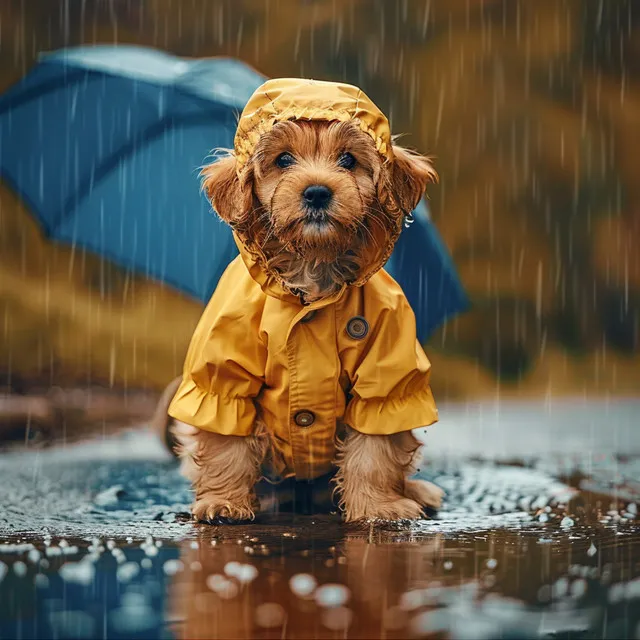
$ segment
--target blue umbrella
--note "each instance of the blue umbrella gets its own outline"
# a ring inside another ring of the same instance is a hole
[[[251,94],[266,79],[244,63],[230,58],[182,59],[154,49],[130,46],[97,46],[66,49],[41,56],[37,65],[19,82],[0,98],[0,174],[23,198],[49,237],[89,249],[127,268],[161,280],[206,303],[225,268],[238,253],[229,228],[217,220],[199,189],[198,171],[213,147],[232,147],[237,118]],[[403,288],[416,313],[419,340],[424,341],[448,316],[466,309],[468,302],[448,254],[422,203],[416,211],[416,223],[402,234],[387,267]]]

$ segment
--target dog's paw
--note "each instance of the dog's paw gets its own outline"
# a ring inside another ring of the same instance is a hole
[[[441,507],[444,492],[441,488],[430,482],[423,480],[406,480],[404,495],[409,498],[415,501],[424,507],[430,507],[433,509],[437,509]]]
[[[192,514],[195,520],[208,523],[231,522],[239,522],[253,520],[255,516],[251,498],[247,496],[247,499],[240,502],[233,503],[219,496],[206,495],[197,499],[192,508]]]
[[[345,522],[353,522],[366,519],[399,520],[411,519],[412,520],[419,519],[424,517],[424,511],[422,506],[413,499],[399,496],[396,500],[382,500],[361,505],[354,509],[346,505],[345,512]]]
[[[410,498],[400,498],[392,502],[378,506],[377,513],[375,517],[389,520],[418,519],[424,517],[423,507],[417,502]]]

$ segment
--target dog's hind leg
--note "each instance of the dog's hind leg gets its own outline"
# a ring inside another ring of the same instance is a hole
[[[162,393],[159,399],[154,413],[150,420],[149,424],[154,433],[160,438],[163,443],[171,453],[176,454],[175,448],[177,444],[174,433],[174,426],[175,420],[168,415],[168,409],[171,402],[182,381],[182,377],[175,377],[167,386]]]

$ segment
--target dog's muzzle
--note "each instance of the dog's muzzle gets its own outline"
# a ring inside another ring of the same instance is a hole
[[[331,202],[333,194],[330,188],[324,185],[315,184],[307,187],[303,192],[302,197],[305,208],[309,219],[315,222],[327,221],[327,210]]]

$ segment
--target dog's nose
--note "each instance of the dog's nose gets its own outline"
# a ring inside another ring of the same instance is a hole
[[[312,208],[320,210],[327,207],[332,197],[332,192],[327,186],[315,184],[316,185],[311,185],[306,188],[303,193],[303,197],[306,205]]]

